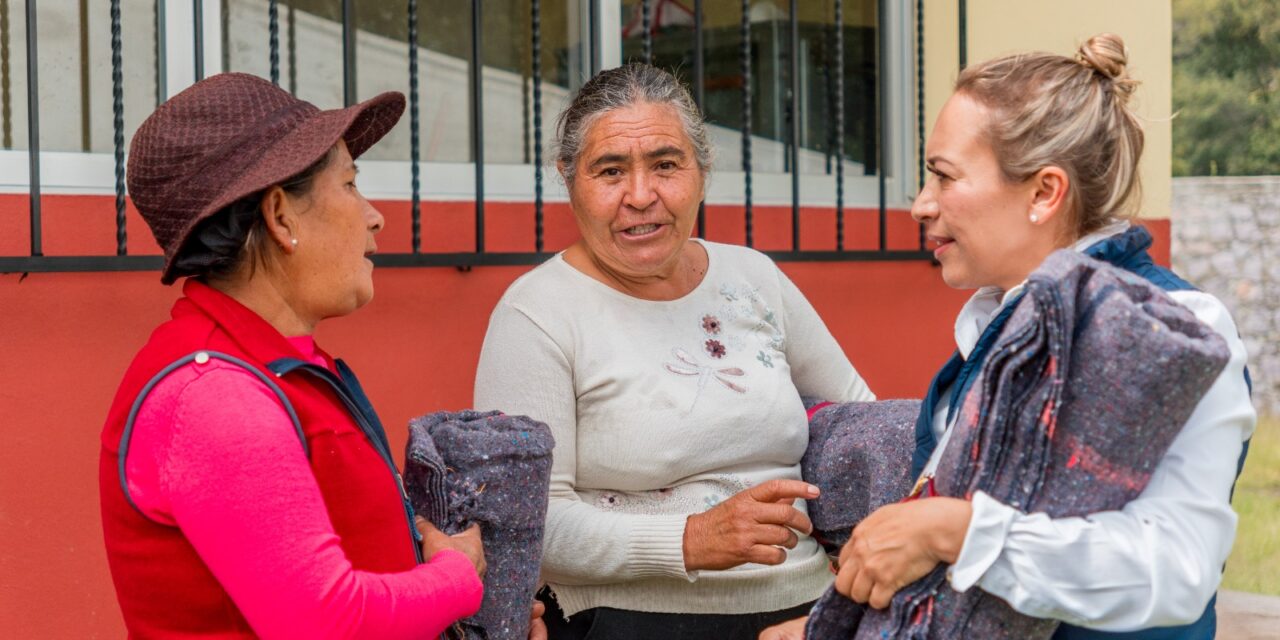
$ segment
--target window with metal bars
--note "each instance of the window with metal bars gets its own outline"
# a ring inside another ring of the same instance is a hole
[[[791,248],[769,252],[780,260],[926,259],[918,246],[891,248],[885,242],[885,208],[903,208],[915,186],[922,55],[917,6],[880,0],[323,0],[48,0],[0,0],[0,82],[4,150],[0,152],[0,192],[28,195],[25,220],[18,220],[13,197],[0,206],[0,225],[28,230],[29,252],[0,245],[0,272],[156,269],[157,257],[128,255],[123,182],[124,143],[156,104],[204,75],[227,69],[259,74],[323,108],[347,104],[389,89],[410,94],[410,114],[362,160],[362,189],[374,198],[412,201],[412,250],[376,256],[382,265],[532,264],[544,259],[542,203],[566,201],[565,189],[546,162],[554,116],[592,71],[631,60],[650,60],[688,82],[711,123],[718,157],[707,204],[742,208],[746,244],[753,244],[753,207],[791,207]],[[116,256],[47,256],[42,249],[41,196],[52,193],[113,193],[116,224]],[[472,251],[444,253],[422,251],[422,202],[471,200],[475,226]],[[534,240],[525,251],[486,252],[485,201],[525,202],[533,210]],[[834,250],[806,250],[800,241],[801,207],[835,208]],[[857,250],[846,250],[844,216],[850,207],[880,210],[879,242]]]

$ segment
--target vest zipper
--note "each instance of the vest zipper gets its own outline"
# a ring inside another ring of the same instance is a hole
[[[425,560],[421,547],[421,536],[415,525],[413,508],[403,481],[402,475],[394,463],[389,451],[384,449],[372,426],[363,412],[351,397],[346,385],[329,370],[310,363],[305,363],[276,373],[278,378],[294,371],[302,371],[327,383],[341,399],[348,412],[356,421],[362,432],[392,474],[398,490],[417,561],[421,565]]]

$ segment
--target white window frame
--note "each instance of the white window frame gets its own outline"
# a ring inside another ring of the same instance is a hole
[[[908,208],[914,193],[915,155],[913,41],[911,9],[903,3],[889,2],[885,4],[889,56],[884,109],[886,144],[885,206],[892,209]],[[47,194],[115,194],[114,160],[113,153],[41,151],[41,192]],[[194,17],[192,0],[163,0],[165,29],[163,46],[166,99],[194,83]],[[420,198],[425,201],[474,201],[474,163],[422,162]],[[582,42],[589,42],[588,2],[597,2],[600,69],[621,65],[621,0],[580,0],[578,22]],[[390,200],[411,199],[409,161],[361,161],[361,190],[370,198]],[[531,202],[534,198],[534,170],[531,165],[486,164],[485,168],[486,201]],[[203,61],[206,76],[222,71],[221,0],[203,0]],[[752,171],[753,206],[791,206],[791,174]],[[29,153],[25,150],[0,150],[0,193],[27,193],[29,189]],[[745,174],[739,170],[716,169],[709,182],[706,201],[711,205],[743,205]],[[878,176],[845,176],[843,205],[847,208],[876,208],[880,206]],[[835,203],[835,175],[800,174],[801,205],[807,207],[832,207]],[[544,201],[566,203],[569,196],[550,162],[543,170]],[[590,61],[578,55],[582,77],[588,77]],[[544,130],[544,145],[549,146],[550,129]]]

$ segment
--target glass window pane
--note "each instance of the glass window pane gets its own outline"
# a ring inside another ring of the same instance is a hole
[[[786,150],[791,134],[790,0],[753,0],[748,11],[751,46],[751,120],[753,172],[789,172]],[[799,38],[799,65],[800,171],[814,174],[834,172],[836,102],[834,73],[836,68],[834,0],[800,1],[797,10]],[[741,170],[741,137],[745,78],[742,71],[742,5],[736,0],[707,0],[703,3],[704,19],[705,110],[721,170]],[[876,0],[844,0],[842,29],[844,57],[844,155],[846,175],[875,174],[876,35]],[[694,68],[692,0],[650,0],[653,63],[674,73],[685,82],[691,82]],[[643,33],[640,0],[622,0],[623,60],[643,60]]]
[[[40,149],[46,151],[76,151],[109,152],[114,149],[114,120],[110,15],[108,2],[81,0],[45,0],[39,3],[37,19]],[[121,5],[124,139],[127,143],[136,127],[156,107],[155,0],[122,0]],[[24,2],[0,2],[0,144],[6,149],[28,149],[26,8]]]
[[[419,92],[421,103],[420,159],[429,162],[472,162],[471,93],[472,3],[461,0],[418,0]],[[483,116],[486,163],[521,163],[532,162],[531,0],[486,0],[482,11]],[[341,0],[279,0],[281,85],[324,109],[342,105],[342,59]],[[407,2],[403,0],[361,0],[354,4],[357,33],[356,92],[361,100],[386,90],[409,91]],[[541,6],[544,147],[550,139],[547,129],[568,96],[569,63],[580,45],[577,27],[578,0],[543,0]],[[229,68],[269,77],[268,0],[225,0],[226,59]],[[372,159],[405,160],[410,159],[410,124],[407,116],[367,156]]]
[[[279,0],[278,5],[278,26],[280,85],[299,97],[326,109],[343,106],[343,60],[341,18],[341,0]],[[223,0],[223,44],[224,68],[229,71],[239,71],[270,78],[269,3],[265,0]]]
[[[532,2],[528,0],[486,0],[483,17],[484,101],[485,160],[490,163],[507,164],[525,164],[533,162],[532,27]],[[545,151],[554,136],[554,120],[569,98],[570,61],[575,58],[581,39],[576,28],[579,2],[545,1],[540,3],[542,121],[541,140]]]

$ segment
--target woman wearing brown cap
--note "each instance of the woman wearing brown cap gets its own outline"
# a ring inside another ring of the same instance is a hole
[[[373,295],[371,255],[384,218],[356,189],[354,160],[390,130],[404,111],[404,96],[390,92],[346,109],[322,111],[257,77],[223,73],[200,82],[160,106],[133,137],[128,169],[130,195],[165,252],[162,283],[187,277],[171,318],[156,330],[126,372],[103,430],[100,483],[104,532],[110,566],[127,627],[133,637],[431,637],[479,608],[485,562],[477,529],[448,537],[412,515],[383,430],[351,369],[316,346],[312,336],[320,320],[352,313]]]

